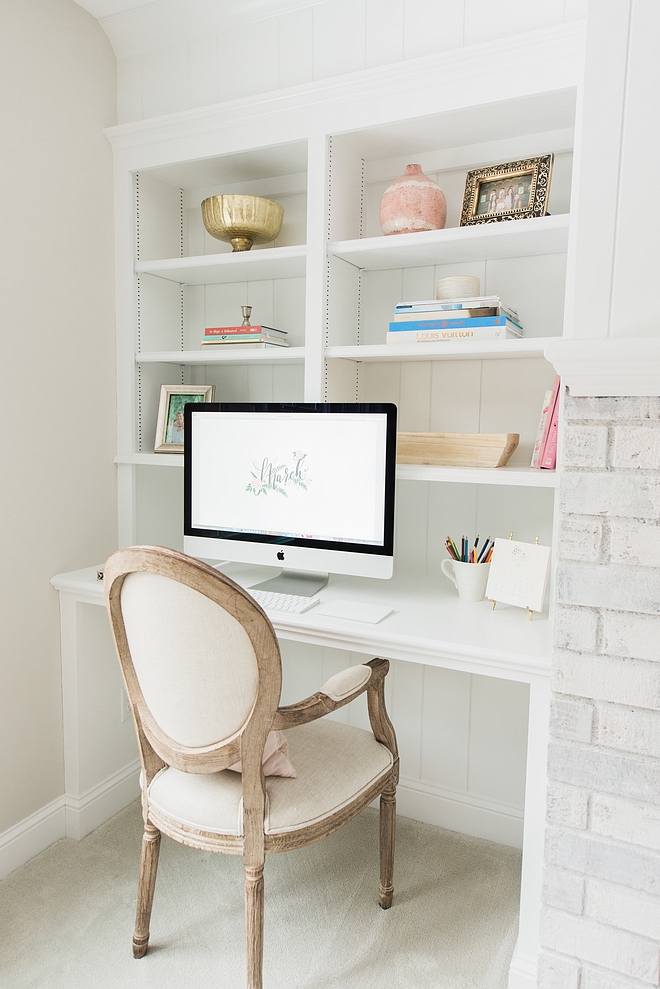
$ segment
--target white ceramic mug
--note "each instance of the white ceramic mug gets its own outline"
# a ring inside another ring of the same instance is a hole
[[[474,563],[462,562],[451,559],[443,559],[441,565],[442,572],[453,582],[457,589],[459,598],[464,601],[474,602],[483,600],[489,572],[490,563]]]

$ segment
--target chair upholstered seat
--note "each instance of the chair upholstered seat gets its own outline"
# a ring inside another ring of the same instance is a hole
[[[289,755],[298,774],[297,778],[270,777],[266,779],[267,800],[264,834],[274,834],[301,829],[324,819],[340,810],[392,769],[393,756],[387,748],[375,740],[372,732],[326,719],[287,730],[285,734],[289,745]],[[149,805],[168,818],[188,827],[215,834],[243,835],[241,775],[228,770],[210,774],[189,774],[168,767],[156,774],[148,789]]]

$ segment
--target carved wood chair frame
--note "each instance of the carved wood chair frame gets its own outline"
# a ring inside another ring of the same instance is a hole
[[[387,910],[392,904],[395,821],[395,798],[399,767],[396,736],[385,707],[384,680],[390,666],[386,659],[373,659],[364,665],[372,670],[366,683],[337,701],[320,690],[294,705],[279,707],[281,684],[281,658],[276,634],[265,612],[237,583],[204,563],[165,547],[138,546],[118,551],[109,558],[104,569],[105,595],[112,631],[137,734],[142,768],[142,808],[144,823],[133,952],[138,959],[147,953],[161,832],[190,847],[243,856],[245,875],[245,906],[248,989],[262,989],[264,888],[263,875],[266,853],[285,851],[305,846],[334,832],[380,795],[380,906]],[[242,727],[231,737],[212,745],[196,748],[185,747],[167,736],[155,721],[141,691],[131,657],[121,609],[121,587],[127,575],[138,571],[160,575],[189,586],[220,606],[242,625],[253,647],[258,667],[258,686],[254,705]],[[391,753],[394,761],[390,770],[338,811],[304,828],[269,835],[264,832],[266,791],[261,759],[268,731],[302,726],[344,706],[366,691],[372,733]],[[189,773],[216,773],[238,762],[242,761],[243,835],[217,834],[191,827],[169,818],[149,804],[147,789],[157,772],[168,766]]]

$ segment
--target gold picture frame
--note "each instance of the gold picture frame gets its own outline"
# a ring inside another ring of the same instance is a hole
[[[183,411],[185,404],[190,403],[212,402],[214,400],[215,386],[211,385],[161,385],[157,420],[154,453],[180,453],[184,451],[183,434]]]
[[[467,173],[463,204],[459,226],[488,223],[543,216],[547,214],[548,202],[554,155],[550,154],[471,170]]]

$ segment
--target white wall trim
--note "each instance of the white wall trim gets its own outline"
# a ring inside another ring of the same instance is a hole
[[[135,760],[102,782],[79,798],[66,796],[66,836],[76,839],[81,839],[123,809],[140,795],[139,785],[140,761]]]
[[[544,355],[553,365],[572,395],[583,397],[634,396],[660,396],[660,338],[614,338],[566,339],[558,338],[546,346]]]
[[[518,944],[517,942],[512,958],[511,964],[509,970],[508,989],[537,989],[538,956],[533,957],[519,953]]]
[[[65,798],[63,794],[0,835],[0,878],[3,878],[57,841],[65,836],[65,827],[66,809]]]
[[[140,795],[138,780],[140,769],[139,760],[135,760],[79,798],[62,795],[10,828],[0,835],[0,879],[5,877],[57,841],[65,837],[81,839],[123,809]]]
[[[521,809],[490,800],[486,798],[445,788],[431,786],[423,782],[402,777],[397,788],[397,814],[450,830],[517,848],[522,848],[523,813]]]

